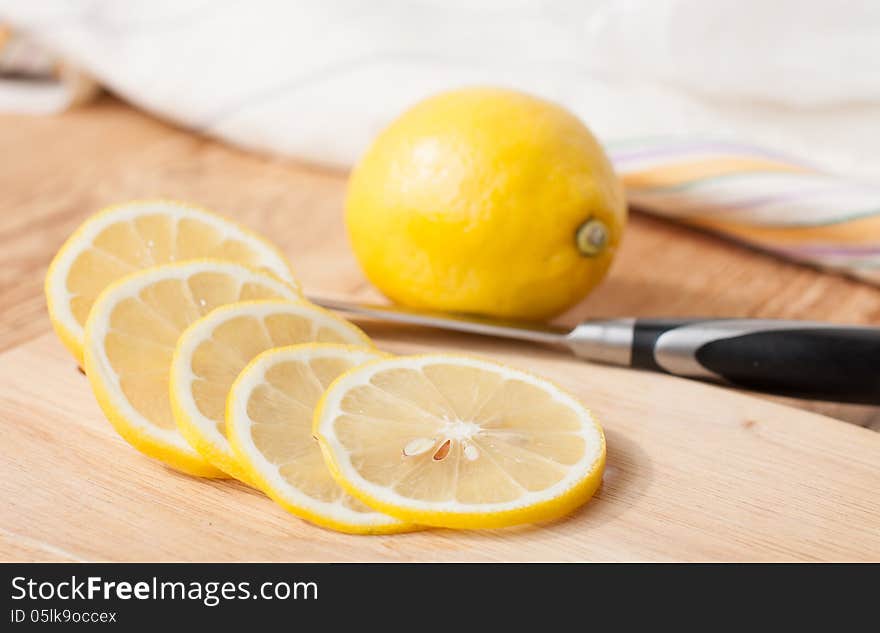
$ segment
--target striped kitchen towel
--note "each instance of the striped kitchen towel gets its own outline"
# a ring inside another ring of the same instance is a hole
[[[880,282],[880,187],[827,174],[805,161],[749,144],[709,139],[652,138],[609,143],[610,156],[625,185],[629,203],[636,208],[673,220],[693,225],[792,260],[847,274],[874,283]]]

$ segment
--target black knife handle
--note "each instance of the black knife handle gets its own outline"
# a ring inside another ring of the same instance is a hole
[[[803,398],[876,404],[880,402],[880,329],[798,321],[747,319],[694,319],[690,320],[636,319],[633,325],[630,365],[634,367],[664,372],[680,376],[725,382],[748,389]]]

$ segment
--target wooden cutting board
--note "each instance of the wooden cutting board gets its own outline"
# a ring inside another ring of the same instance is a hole
[[[594,409],[607,430],[609,458],[604,486],[592,502],[569,518],[552,524],[486,532],[429,531],[390,537],[352,537],[316,529],[287,514],[258,493],[236,483],[199,481],[168,470],[128,447],[101,416],[86,381],[49,331],[40,284],[51,254],[85,216],[104,205],[138,197],[170,196],[210,206],[270,235],[289,254],[307,291],[376,300],[346,245],[341,219],[344,174],[248,154],[162,124],[111,99],[56,117],[0,117],[0,339],[0,501],[0,560],[813,560],[880,559],[880,433],[732,391],[673,378],[590,365],[541,348],[375,324],[367,329],[384,348],[397,352],[460,348],[483,353],[558,380]],[[587,316],[732,316],[795,317],[875,324],[880,316],[880,290],[779,261],[684,228],[635,215],[609,280],[564,319],[570,323]],[[798,403],[864,424],[877,423],[877,409]]]
[[[325,531],[292,517],[258,493],[238,483],[200,480],[174,472],[130,449],[102,417],[85,378],[52,335],[46,335],[0,356],[0,431],[5,449],[0,454],[0,491],[5,502],[0,521],[0,558],[7,560],[163,560],[370,561],[557,560],[862,560],[880,556],[879,433],[722,389],[670,377],[587,364],[552,351],[441,333],[378,326],[368,328],[383,348],[400,353],[441,349],[468,349],[550,377],[578,395],[603,422],[608,438],[608,466],[603,487],[590,503],[570,517],[550,524],[484,532],[429,531],[385,537],[350,536]]]

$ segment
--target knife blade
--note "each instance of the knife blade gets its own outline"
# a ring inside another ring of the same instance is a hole
[[[474,316],[415,310],[397,306],[356,303],[328,298],[310,297],[314,303],[356,319],[363,318],[532,342],[564,348],[584,360],[659,372],[799,398],[880,404],[880,328],[793,320],[695,318],[679,319],[623,318],[587,320],[571,328],[527,322],[504,321]]]

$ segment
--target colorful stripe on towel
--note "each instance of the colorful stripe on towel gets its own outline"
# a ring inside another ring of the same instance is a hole
[[[691,224],[790,259],[847,274],[875,283],[880,283],[880,187],[851,181],[821,171],[806,162],[748,144],[708,140],[658,138],[609,144],[608,148],[613,162],[625,185],[629,202],[634,207],[673,220]]]

